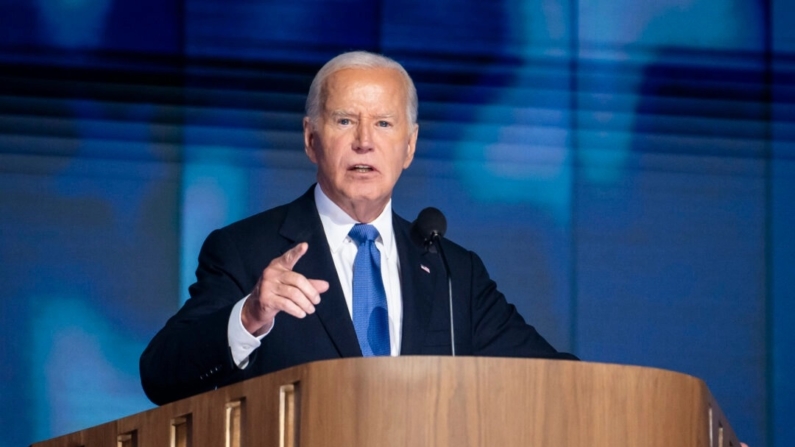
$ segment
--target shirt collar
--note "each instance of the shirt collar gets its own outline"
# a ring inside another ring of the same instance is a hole
[[[348,234],[357,221],[351,217],[329,198],[325,194],[318,183],[314,190],[314,196],[317,209],[332,253],[338,252],[347,238],[349,238]],[[392,220],[391,199],[390,199],[379,216],[370,224],[376,227],[380,235],[376,242],[380,240],[387,252],[390,253],[394,239]]]

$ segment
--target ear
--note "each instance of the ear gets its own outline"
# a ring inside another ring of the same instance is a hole
[[[309,117],[305,116],[303,120],[303,132],[305,148],[305,152],[312,163],[317,164],[316,149],[314,146],[316,141],[314,134],[314,127]]]
[[[404,160],[403,169],[407,169],[410,165],[412,163],[416,148],[416,144],[418,136],[418,132],[419,126],[415,123],[412,131],[409,137],[408,145],[406,155]]]

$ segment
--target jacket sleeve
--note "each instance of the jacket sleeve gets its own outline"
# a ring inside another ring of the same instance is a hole
[[[142,385],[147,396],[155,403],[160,405],[210,390],[237,380],[245,373],[234,365],[228,344],[227,331],[229,318],[234,304],[248,294],[248,278],[234,243],[222,230],[216,230],[208,236],[200,252],[197,280],[189,289],[191,297],[154,337],[141,356],[139,365]]]
[[[577,357],[571,354],[557,351],[531,325],[527,324],[514,305],[510,304],[498,289],[495,282],[490,278],[482,261],[475,253],[469,252],[471,269],[469,274],[472,297],[471,304],[473,351],[474,355],[487,356],[540,358],[577,360]]]

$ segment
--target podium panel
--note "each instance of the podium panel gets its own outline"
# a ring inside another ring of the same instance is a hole
[[[658,447],[740,447],[739,441],[703,381],[688,375],[653,368],[568,361],[471,357],[383,357],[332,360],[307,364],[262,376],[68,435],[35,444],[31,447],[234,447],[419,446]]]

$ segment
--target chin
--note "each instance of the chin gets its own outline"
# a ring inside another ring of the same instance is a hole
[[[361,189],[356,191],[352,191],[352,194],[348,196],[352,202],[356,202],[361,203],[371,202],[375,203],[377,202],[384,201],[385,197],[388,197],[388,195],[384,195],[381,191],[362,191]]]
[[[368,202],[376,202],[382,200],[382,196],[373,194],[372,195],[368,194],[362,194],[361,193],[350,196],[350,200],[353,202],[363,203]]]
[[[365,182],[350,185],[346,190],[347,196],[354,200],[376,200],[384,196],[384,188]]]

